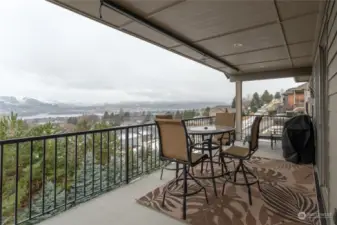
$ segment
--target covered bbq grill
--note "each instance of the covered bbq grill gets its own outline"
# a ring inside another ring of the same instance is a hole
[[[282,141],[283,157],[288,161],[295,163],[303,163],[305,164],[314,163],[315,155],[314,135],[313,126],[311,119],[308,115],[300,115],[292,118],[285,122],[283,133]]]

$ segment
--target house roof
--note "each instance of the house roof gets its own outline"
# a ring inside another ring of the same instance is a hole
[[[303,91],[307,89],[308,83],[306,83],[299,85],[299,86],[288,89],[282,94],[285,95],[293,93],[293,91]]]
[[[150,0],[47,0],[58,5],[126,33],[217,70],[222,72],[228,77],[239,79],[245,76],[259,76],[263,79],[280,77],[307,76],[311,74],[311,66],[320,27],[318,22],[326,1],[313,0],[295,1],[271,0],[261,1],[257,0],[245,1],[225,1],[169,0],[154,1]],[[271,72],[262,74],[259,72]]]

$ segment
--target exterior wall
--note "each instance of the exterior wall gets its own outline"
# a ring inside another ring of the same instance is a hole
[[[336,39],[337,31],[337,23],[336,19],[337,11],[337,5],[336,1],[334,1],[329,3],[334,6],[331,6],[331,13],[329,13],[328,27],[327,60],[328,65],[327,68],[327,94],[328,96],[327,101],[328,109],[327,122],[328,126],[327,131],[327,144],[329,164],[329,176],[328,174],[329,181],[328,185],[329,189],[329,198],[330,200],[329,205],[329,209],[332,213],[337,207],[337,178],[336,174],[337,168],[337,140],[336,136],[337,132],[337,73],[337,37]]]
[[[288,94],[283,96],[284,110],[286,111],[290,111],[297,107],[304,107],[305,105],[305,96],[304,92],[297,92],[293,94],[291,93]]]
[[[337,208],[337,177],[335,174],[337,170],[337,135],[337,73],[337,17],[337,5],[336,0],[331,1],[327,1],[323,12],[324,12],[321,24],[321,29],[319,33],[320,37],[315,57],[313,68],[313,82],[312,86],[314,90],[314,98],[312,103],[314,104],[313,120],[315,125],[316,141],[316,166],[320,184],[321,191],[324,199],[325,206],[327,213],[334,213]],[[330,224],[333,224],[331,217]]]
[[[285,111],[292,111],[293,109],[294,100],[294,96],[291,94],[287,95],[285,97],[284,105]]]
[[[297,92],[293,94],[289,94],[287,99],[288,101],[287,103],[289,108],[302,107],[304,106],[305,99],[304,97],[304,93],[302,92],[299,93]]]

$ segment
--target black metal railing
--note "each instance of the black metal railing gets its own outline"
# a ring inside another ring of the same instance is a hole
[[[184,120],[187,127],[192,126],[205,126],[214,124],[215,118],[216,117],[200,117],[202,118],[186,119]],[[193,137],[193,140],[197,143],[199,143],[203,141],[201,135],[197,135]]]
[[[159,139],[155,123],[131,126],[62,134],[6,140],[0,141],[0,224],[30,224],[38,222],[52,215],[68,209],[73,206],[127,183],[140,176],[160,168],[161,164],[159,157]],[[200,126],[213,124],[213,117],[198,118],[186,120],[186,126]]]
[[[292,117],[288,116],[274,116],[264,115],[261,121],[260,126],[260,135],[270,135],[271,133],[275,135],[281,135],[283,131],[283,127],[285,122],[290,118]],[[242,139],[243,141],[247,135],[248,137],[251,133],[251,127],[255,118],[255,116],[251,115],[253,116],[243,116],[242,119]]]

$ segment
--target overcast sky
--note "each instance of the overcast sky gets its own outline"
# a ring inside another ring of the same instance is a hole
[[[14,1],[2,1],[0,7],[0,96],[8,95],[21,97],[25,96],[44,100],[68,102],[98,103],[107,102],[153,100],[179,100],[221,101],[228,102],[235,94],[235,84],[228,81],[224,74],[147,43],[42,0],[16,0]],[[266,88],[273,93],[282,89],[286,89],[296,85],[293,79],[283,79],[252,82],[243,83],[243,96],[256,92],[261,93]]]

